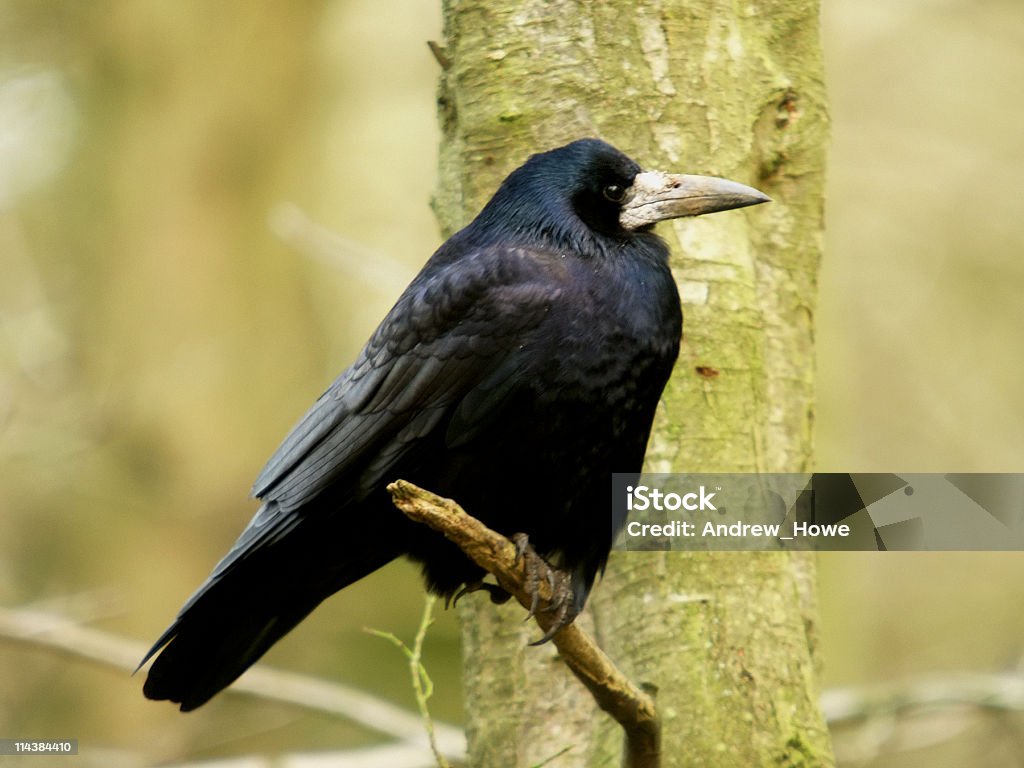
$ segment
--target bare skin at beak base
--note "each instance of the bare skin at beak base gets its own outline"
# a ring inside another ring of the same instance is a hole
[[[754,188],[730,180],[714,177],[646,171],[636,175],[633,185],[627,191],[620,216],[620,223],[625,229],[635,230],[669,219],[694,216],[755,205],[770,201],[769,197]]]

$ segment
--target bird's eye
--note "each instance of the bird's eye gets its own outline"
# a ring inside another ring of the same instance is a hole
[[[602,193],[604,197],[610,201],[617,203],[621,203],[625,194],[625,188],[617,184],[609,184],[603,188]]]

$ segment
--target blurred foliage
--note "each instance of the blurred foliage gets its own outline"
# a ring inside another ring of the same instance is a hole
[[[298,416],[348,360],[440,238],[428,207],[435,171],[434,63],[424,41],[439,38],[439,9],[417,0],[396,0],[385,13],[369,0],[266,2],[0,0],[0,584],[0,602],[21,606],[97,592],[82,618],[140,640],[154,638],[232,540],[255,507],[244,495],[262,462]],[[1018,0],[825,1],[824,31],[834,122],[826,253],[819,298],[818,467],[836,471],[1024,471],[1021,338],[1024,334],[1024,219],[1018,185],[1024,166],[1019,95],[1024,76],[1024,8]],[[1024,632],[1024,561],[1019,554],[839,554],[822,556],[822,649],[826,683],[890,680],[926,671],[1008,668],[1018,664]],[[0,642],[0,735],[78,737],[85,748],[125,750],[150,761],[346,745],[376,738],[358,729],[290,709],[222,696],[189,718],[140,698],[140,681]],[[412,637],[422,597],[411,566],[397,563],[333,599],[269,654],[269,663],[358,685],[413,707],[405,666],[388,645],[360,631],[364,624]],[[1008,733],[983,723],[950,743],[874,761],[873,766],[1014,765]],[[460,720],[456,627],[443,612],[427,641],[424,660],[437,686],[432,708],[439,719]],[[312,258],[310,221],[342,235],[343,260]],[[275,236],[285,202],[305,213],[304,225]]]

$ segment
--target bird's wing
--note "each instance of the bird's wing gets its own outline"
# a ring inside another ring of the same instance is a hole
[[[359,499],[370,492],[408,449],[458,411],[445,427],[448,444],[457,443],[506,398],[516,370],[522,367],[529,338],[563,290],[566,269],[556,255],[518,249],[484,248],[446,263],[429,265],[404,293],[353,364],[318,400],[273,455],[253,485],[253,494],[275,504],[280,513],[299,508],[332,484]]]
[[[200,649],[207,654],[208,626],[219,628],[237,620],[249,629],[231,628],[211,658],[223,661],[230,673],[217,671],[210,685],[188,694],[187,708],[195,708],[237,675],[329,593],[377,568],[396,556],[387,543],[353,552],[345,563],[333,564],[329,579],[315,572],[313,591],[294,596],[295,582],[277,578],[278,568],[302,563],[317,569],[313,550],[324,529],[311,520],[328,507],[311,503],[331,485],[330,509],[361,499],[385,481],[399,459],[422,438],[438,429],[449,445],[466,439],[504,402],[510,387],[505,377],[518,371],[529,356],[532,334],[562,293],[567,273],[557,253],[493,247],[477,249],[454,258],[434,258],[408,288],[359,355],[355,363],[334,382],[293,429],[258,476],[252,493],[265,501],[245,530],[144,658],[143,664],[168,643],[181,642],[166,664],[198,663],[212,670],[211,661],[196,662]],[[153,679],[148,695],[187,702],[183,693],[166,694],[168,680],[176,677],[165,671]],[[231,579],[229,573],[248,563],[245,579]],[[288,536],[306,521],[312,521],[299,536]],[[295,567],[290,579],[310,578]]]

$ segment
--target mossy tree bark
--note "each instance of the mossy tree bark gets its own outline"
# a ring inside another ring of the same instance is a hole
[[[658,230],[670,243],[686,316],[683,350],[652,435],[646,468],[653,471],[805,471],[811,466],[813,319],[822,225],[824,156],[827,126],[816,0],[761,0],[748,4],[662,0],[593,3],[582,0],[446,0],[440,108],[443,134],[436,210],[447,234],[468,221],[506,174],[530,154],[584,136],[602,136],[650,169],[726,176],[759,187],[775,201],[747,212],[672,222]],[[656,686],[667,766],[832,765],[829,738],[816,703],[813,560],[788,554],[638,554],[614,556],[581,621],[596,630],[600,642],[634,680]],[[570,747],[555,764],[565,767],[615,764],[622,737],[548,648],[526,647],[538,632],[517,606],[493,607],[478,595],[459,604],[464,626],[466,692],[472,765],[532,765]]]

